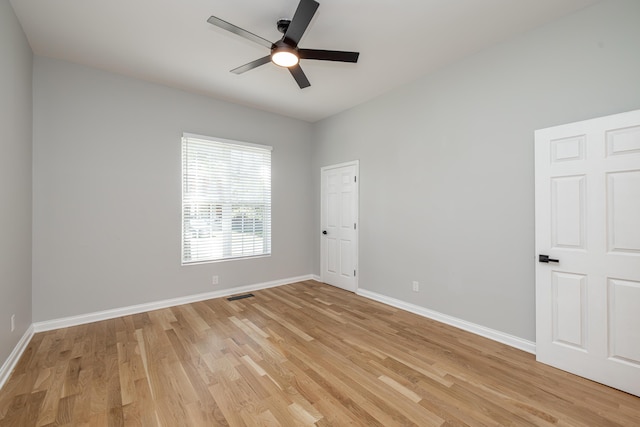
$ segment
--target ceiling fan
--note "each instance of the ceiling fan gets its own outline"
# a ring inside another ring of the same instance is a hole
[[[263,57],[231,70],[234,74],[240,74],[271,62],[279,66],[287,68],[301,89],[309,87],[310,83],[299,64],[300,59],[307,59],[356,63],[360,52],[308,49],[299,48],[298,44],[320,4],[314,0],[301,0],[292,19],[281,19],[277,21],[277,28],[284,36],[274,43],[212,15],[208,20],[209,23],[264,46],[270,49],[270,55]]]

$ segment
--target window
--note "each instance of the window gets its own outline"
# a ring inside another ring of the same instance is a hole
[[[182,265],[186,264],[267,255],[271,254],[271,147],[188,134],[184,134],[182,141]]]

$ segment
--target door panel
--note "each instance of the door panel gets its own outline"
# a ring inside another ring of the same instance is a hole
[[[640,341],[634,333],[640,324],[640,312],[634,301],[640,300],[640,282],[615,279],[609,279],[608,289],[609,315],[609,356],[619,361],[630,363],[640,369]]]
[[[583,160],[585,151],[585,136],[583,135],[573,137],[555,140],[551,141],[552,162],[557,163],[557,162],[568,161]]]
[[[351,259],[351,254],[352,250],[350,241],[345,239],[340,239],[340,249],[341,263],[340,261],[341,268],[341,272],[342,277],[353,277],[353,263]]]
[[[337,240],[334,238],[327,238],[327,250],[322,253],[326,255],[327,262],[326,267],[327,273],[337,275],[338,273],[339,264],[337,258],[339,254],[339,251],[337,247]]]
[[[552,247],[557,248],[565,248],[584,249],[586,240],[585,233],[585,176],[574,176],[570,177],[551,178],[552,187],[551,202],[551,219]]]
[[[321,225],[322,229],[321,244],[321,278],[323,282],[351,291],[355,291],[357,287],[356,275],[357,265],[357,235],[358,199],[358,185],[357,181],[358,167],[357,162],[321,168]]]
[[[585,349],[586,345],[586,339],[585,335],[587,310],[586,301],[586,276],[582,275],[556,272],[553,272],[552,287],[553,285],[553,299],[555,303],[553,307],[553,338],[554,342],[572,346],[581,349]]]
[[[536,131],[535,153],[536,213],[536,252],[559,262],[536,263],[536,328],[537,360],[640,396],[640,279],[640,111],[635,111]]]
[[[640,126],[635,126],[627,128],[609,131],[607,133],[607,148],[609,156],[614,155],[640,154]]]
[[[607,232],[609,247],[609,251],[628,253],[640,253],[640,228],[637,223],[640,216],[640,203],[633,199],[634,191],[640,187],[640,170],[630,171],[611,173],[607,174],[607,192],[608,196],[607,203],[608,228]]]

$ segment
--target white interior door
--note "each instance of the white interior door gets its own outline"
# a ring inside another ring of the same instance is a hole
[[[535,133],[536,247],[537,255],[548,255],[550,262],[536,262],[536,330],[537,360],[576,374],[640,396],[640,110],[541,130]]]
[[[322,168],[321,174],[321,278],[323,282],[354,292],[357,288],[357,264],[358,242],[357,235],[358,213],[358,161]]]

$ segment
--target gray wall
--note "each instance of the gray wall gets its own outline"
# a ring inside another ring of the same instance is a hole
[[[319,272],[319,167],[355,159],[361,160],[360,286],[527,339],[534,340],[533,222],[533,131],[537,128],[640,108],[640,3],[635,0],[610,0],[468,58],[366,104],[313,125],[69,63],[43,58],[35,58],[33,87],[33,322]],[[180,136],[183,131],[273,145],[273,254],[270,258],[180,267]],[[0,214],[3,236],[0,240],[0,361],[4,359],[31,322],[31,52],[7,1],[0,0],[0,53],[4,59],[0,64],[0,118],[1,124],[0,195],[4,208]],[[17,313],[18,330],[8,335],[9,313]],[[421,281],[421,293],[410,292],[411,280]],[[220,286],[210,285],[213,273],[220,276]]]
[[[32,321],[31,300],[31,266],[32,168],[31,164],[32,144],[32,53],[22,29],[15,16],[12,8],[7,0],[0,0],[0,207],[0,367],[6,361],[9,355]],[[10,317],[13,313],[16,317],[16,330],[10,333]]]
[[[461,61],[375,100],[314,125],[314,165],[315,213],[319,212],[319,167],[356,159],[360,159],[360,287],[533,341],[535,336],[534,277],[534,180],[533,135],[535,129],[640,108],[640,2],[636,0],[606,1]],[[316,232],[314,272],[319,273],[319,238]],[[411,280],[421,282],[420,293],[411,292]]]
[[[41,321],[228,288],[309,274],[312,270],[312,233],[313,223],[310,166],[310,123],[303,122],[56,60],[36,57],[34,65],[34,130],[33,301],[34,321]],[[258,259],[180,267],[181,211],[181,134],[187,132],[270,145],[274,147],[272,162],[272,256]],[[220,286],[211,286],[212,274],[219,275]]]

